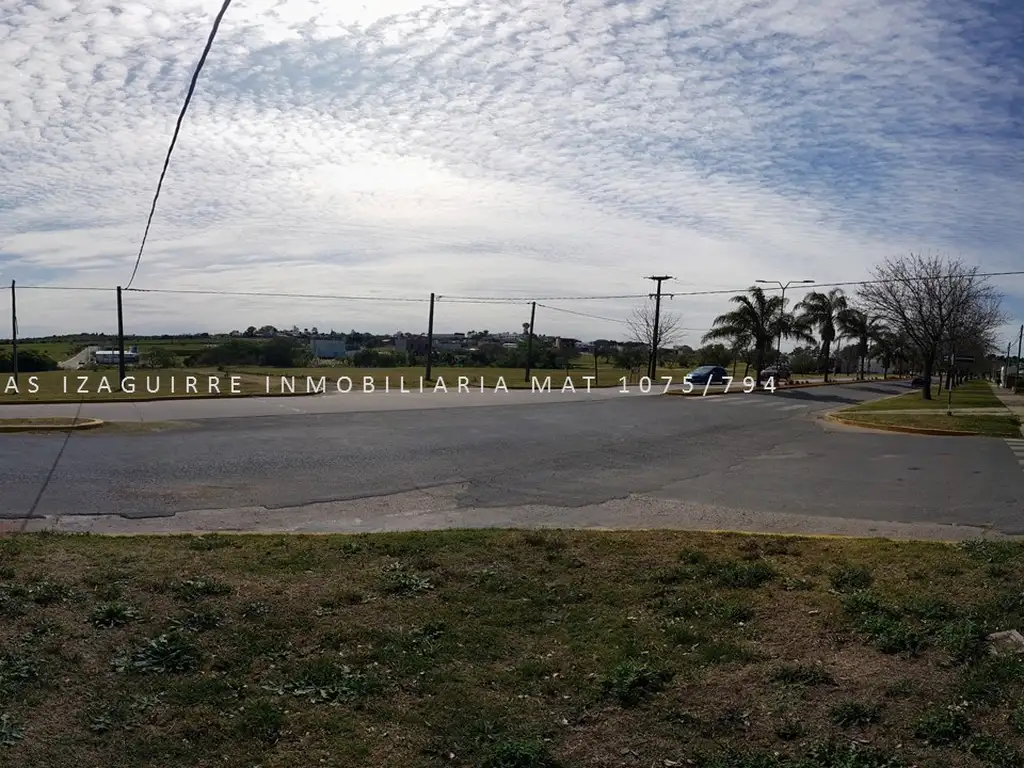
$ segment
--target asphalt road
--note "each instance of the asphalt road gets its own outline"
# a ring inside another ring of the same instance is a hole
[[[873,433],[824,425],[816,417],[829,409],[906,390],[905,386],[877,383],[759,394],[700,398],[607,395],[563,401],[552,398],[494,405],[474,401],[475,407],[414,407],[194,420],[190,428],[157,434],[73,434],[65,446],[63,434],[0,435],[0,518],[44,518],[67,530],[282,529],[355,531],[490,525],[538,525],[597,527],[724,527],[871,532],[934,530],[953,525],[1023,535],[1024,473],[1004,440],[983,438],[942,438]]]

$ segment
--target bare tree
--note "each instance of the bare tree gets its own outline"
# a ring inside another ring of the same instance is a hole
[[[922,389],[922,398],[931,399],[931,379],[941,355],[953,350],[982,343],[991,346],[993,330],[1004,321],[1000,294],[983,278],[979,277],[977,267],[969,267],[959,261],[911,254],[907,257],[890,258],[874,269],[873,281],[860,287],[859,296],[864,308],[880,316],[895,333],[905,335],[921,358],[926,385]]]
[[[636,308],[626,322],[632,340],[649,348],[654,348],[654,330],[655,308],[652,301]],[[661,349],[678,341],[681,336],[682,329],[681,325],[682,321],[678,314],[664,310],[664,304],[658,319],[658,334],[657,347]]]

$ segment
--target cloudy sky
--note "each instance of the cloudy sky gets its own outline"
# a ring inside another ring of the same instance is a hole
[[[1024,269],[1024,15],[1017,0],[718,0],[235,0],[224,20],[181,131],[134,287],[425,298],[428,294],[527,297],[643,294],[651,288],[644,275],[673,274],[668,291],[743,288],[756,279],[857,280],[881,258],[914,250],[955,255],[988,271]],[[112,286],[128,283],[174,122],[221,0],[0,0],[0,280],[30,285]],[[213,331],[266,323],[382,331],[425,329],[424,303],[186,296],[131,292],[124,297],[128,332]],[[115,329],[114,294],[26,290],[18,293],[21,334]],[[545,301],[595,318],[538,309],[537,331],[584,336],[623,336],[619,323],[638,300]],[[529,316],[526,306],[442,302],[437,309],[437,330],[516,329]],[[692,343],[726,305],[722,297],[676,297],[672,302]],[[1015,324],[1024,321],[1024,278],[1001,278]],[[0,336],[7,335],[8,297],[2,296]]]

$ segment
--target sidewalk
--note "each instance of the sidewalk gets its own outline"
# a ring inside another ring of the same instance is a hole
[[[1016,394],[993,384],[992,388],[993,392],[1009,411],[1021,419],[1022,424],[1021,429],[1022,436],[1024,436],[1024,395]]]

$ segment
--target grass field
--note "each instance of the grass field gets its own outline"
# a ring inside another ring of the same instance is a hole
[[[843,413],[879,411],[932,409],[946,410],[948,401],[948,391],[932,386],[932,400],[923,400],[920,388],[904,395],[876,400],[851,407]],[[952,400],[954,409],[979,408],[1000,408],[1004,405],[994,393],[991,383],[984,381],[976,380],[967,382],[953,389]]]
[[[449,392],[457,389],[460,376],[468,378],[468,385],[471,390],[479,390],[481,377],[484,382],[484,388],[493,391],[500,378],[508,389],[532,387],[534,377],[542,386],[549,376],[551,389],[560,389],[568,378],[579,391],[587,389],[587,377],[591,378],[590,387],[619,387],[623,376],[635,383],[637,377],[630,377],[629,371],[608,366],[599,366],[596,373],[593,368],[573,368],[568,372],[563,369],[532,369],[530,382],[525,380],[525,369],[511,368],[433,366],[431,374],[435,382],[442,379]],[[280,387],[280,377],[296,377],[296,387],[300,381],[304,388],[307,375],[317,381],[321,377],[326,377],[330,389],[336,391],[338,378],[347,377],[352,380],[353,391],[362,389],[364,377],[371,377],[375,387],[383,387],[386,381],[396,391],[403,379],[406,389],[417,390],[426,370],[423,366],[395,368],[359,368],[346,366],[284,369],[254,367],[230,367],[230,371],[259,377],[272,376],[272,387]],[[660,377],[672,377],[673,381],[680,382],[689,369],[659,368],[657,382],[652,384],[652,392],[664,387],[666,381]],[[431,389],[432,385],[425,382],[424,389]],[[347,389],[347,382],[343,382],[342,387]]]
[[[979,435],[995,437],[1021,437],[1020,420],[1007,412],[1007,415],[975,414],[955,414],[948,416],[943,412],[920,414],[916,413],[848,412],[844,410],[840,415],[844,419],[864,426],[895,427],[905,427],[919,429],[967,432]]]
[[[23,768],[59,766],[360,766],[530,768],[601,766],[695,766],[699,768],[891,768],[921,766],[1020,768],[1024,717],[1024,659],[986,653],[985,633],[1024,626],[1024,547],[1018,542],[974,542],[958,545],[656,532],[652,533],[481,532],[307,537],[245,536],[122,538],[47,535],[0,538],[0,763]]]
[[[53,400],[74,402],[79,401],[129,400],[142,398],[183,397],[209,394],[209,377],[218,377],[220,392],[231,397],[232,387],[231,375],[211,369],[165,369],[129,371],[128,376],[134,376],[134,393],[119,391],[118,370],[114,368],[100,371],[54,371],[20,375],[17,392],[11,385],[12,375],[0,373],[0,403],[27,403]],[[266,394],[265,377],[238,374],[234,395]],[[279,388],[271,388],[271,394],[279,393]],[[190,377],[193,387],[189,389]]]

